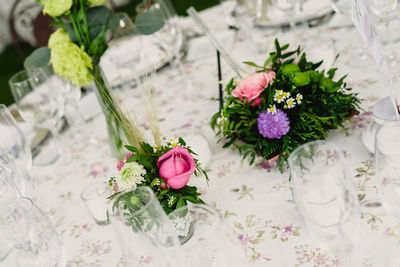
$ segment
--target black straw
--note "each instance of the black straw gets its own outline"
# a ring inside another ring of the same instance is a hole
[[[219,110],[222,111],[223,107],[223,94],[222,79],[221,62],[220,57],[220,53],[217,49],[217,57],[218,73],[218,77],[219,95],[219,101],[220,107],[219,105]]]

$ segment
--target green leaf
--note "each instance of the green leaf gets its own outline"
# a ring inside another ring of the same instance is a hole
[[[186,200],[182,198],[180,198],[177,203],[176,208],[178,209],[187,205]]]
[[[87,23],[89,28],[90,27],[96,25],[100,26],[104,26],[107,24],[109,17],[109,16],[112,12],[107,7],[103,6],[97,6],[88,9],[86,14],[87,18]]]
[[[104,52],[106,48],[106,31],[104,28],[99,34],[91,43],[88,51],[91,56],[95,55],[100,57]]]
[[[163,20],[158,17],[157,17],[150,13],[142,13],[137,16],[137,17],[135,21],[136,26],[141,33],[145,35],[149,35],[161,29],[164,25],[164,24]]]
[[[294,64],[287,64],[283,66],[282,66],[281,70],[283,75],[287,77],[292,77],[295,73],[300,72],[300,67],[298,65]]]
[[[243,62],[243,63],[253,67],[259,68],[263,68],[262,67],[253,62],[247,61]]]
[[[324,77],[322,77],[320,81],[320,88],[324,91],[330,93],[336,92],[336,91],[340,89],[340,85],[339,85],[331,80],[331,79]]]
[[[130,158],[126,160],[126,163],[129,163],[137,161],[139,157],[139,154],[136,154],[130,157]]]
[[[107,22],[106,27],[112,31],[113,33],[120,28],[120,21],[118,17],[114,12],[111,12],[109,15]]]
[[[185,196],[180,199],[184,199],[196,204],[202,204],[204,203],[201,199],[188,195],[189,196]]]
[[[310,84],[310,73],[306,72],[296,72],[294,76],[292,80],[292,81],[295,85],[301,87]]]
[[[125,148],[130,151],[132,152],[139,153],[139,149],[133,146],[125,145]]]
[[[26,69],[31,68],[35,68],[42,67],[48,64],[50,60],[50,49],[47,47],[40,47],[32,52],[26,59],[24,62],[24,66]]]

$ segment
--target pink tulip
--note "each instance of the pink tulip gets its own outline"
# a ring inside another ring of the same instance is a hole
[[[177,146],[170,150],[158,159],[157,166],[159,169],[159,174],[172,189],[179,189],[187,185],[191,175],[195,171],[196,167],[196,163],[194,161],[193,156],[189,153],[187,149],[180,146]]]
[[[251,106],[256,106],[262,103],[259,95],[263,92],[266,87],[272,83],[276,76],[275,72],[271,71],[267,73],[266,72],[256,73],[248,76],[238,83],[237,88],[232,91],[232,95],[239,98],[240,100],[247,99],[247,103],[255,99]]]

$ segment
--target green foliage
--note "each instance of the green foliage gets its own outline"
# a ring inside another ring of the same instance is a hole
[[[136,162],[143,166],[146,170],[145,180],[139,186],[146,186],[151,188],[166,213],[168,214],[174,210],[187,205],[188,201],[196,204],[205,202],[199,198],[200,194],[197,192],[197,188],[192,186],[187,185],[180,189],[172,189],[166,184],[163,178],[159,176],[159,171],[156,165],[159,158],[173,148],[171,144],[154,148],[149,143],[140,143],[141,149],[133,146],[125,146],[127,150],[136,153],[127,159],[126,163],[132,162]],[[116,199],[115,205],[120,205],[117,203],[121,200],[124,204],[131,212],[127,215],[128,217],[141,208],[141,205],[131,203],[130,198],[135,195],[131,193],[123,193],[128,196]],[[200,173],[204,174],[207,181],[208,181],[208,177],[198,160],[194,157],[196,165],[195,176]],[[192,155],[196,155],[181,137],[177,143],[181,146],[187,149]],[[116,184],[116,180],[113,176],[109,181],[109,185],[112,186]],[[131,225],[139,229],[137,223]],[[110,197],[110,199],[115,198],[119,193]]]
[[[301,144],[318,139],[325,139],[329,130],[338,128],[348,117],[351,111],[358,108],[360,101],[355,93],[350,93],[351,89],[346,87],[345,76],[336,81],[334,79],[336,68],[326,70],[318,70],[323,61],[314,63],[307,60],[306,55],[299,46],[296,50],[288,51],[289,45],[280,46],[279,42],[275,39],[275,51],[271,52],[262,66],[251,62],[245,63],[256,68],[256,72],[262,72],[275,71],[276,77],[272,84],[267,86],[260,95],[262,101],[260,105],[253,107],[244,100],[234,97],[231,93],[236,87],[237,83],[235,79],[231,79],[225,89],[226,95],[222,111],[213,115],[210,124],[218,136],[227,140],[223,147],[235,146],[243,156],[243,158],[248,158],[250,165],[254,163],[256,155],[262,156],[267,161],[279,154],[278,167],[283,171],[286,160],[290,153]],[[257,120],[260,113],[265,111],[273,105],[285,112],[290,122],[290,131],[279,139],[264,138],[258,131]],[[294,98],[299,94],[304,98],[293,107],[289,109],[285,104],[274,101],[274,97],[278,90],[289,93]]]
[[[29,57],[27,57],[24,63],[24,67],[28,69],[29,68],[34,68],[41,67],[47,65],[50,60],[50,49],[47,47],[40,47],[32,52]]]

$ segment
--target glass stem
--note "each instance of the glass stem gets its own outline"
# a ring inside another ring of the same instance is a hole
[[[67,153],[64,145],[62,142],[59,134],[55,124],[50,127],[49,128],[50,131],[54,138],[54,142],[56,143],[57,151],[64,160],[66,164],[72,163],[71,162],[72,159],[69,153]]]

